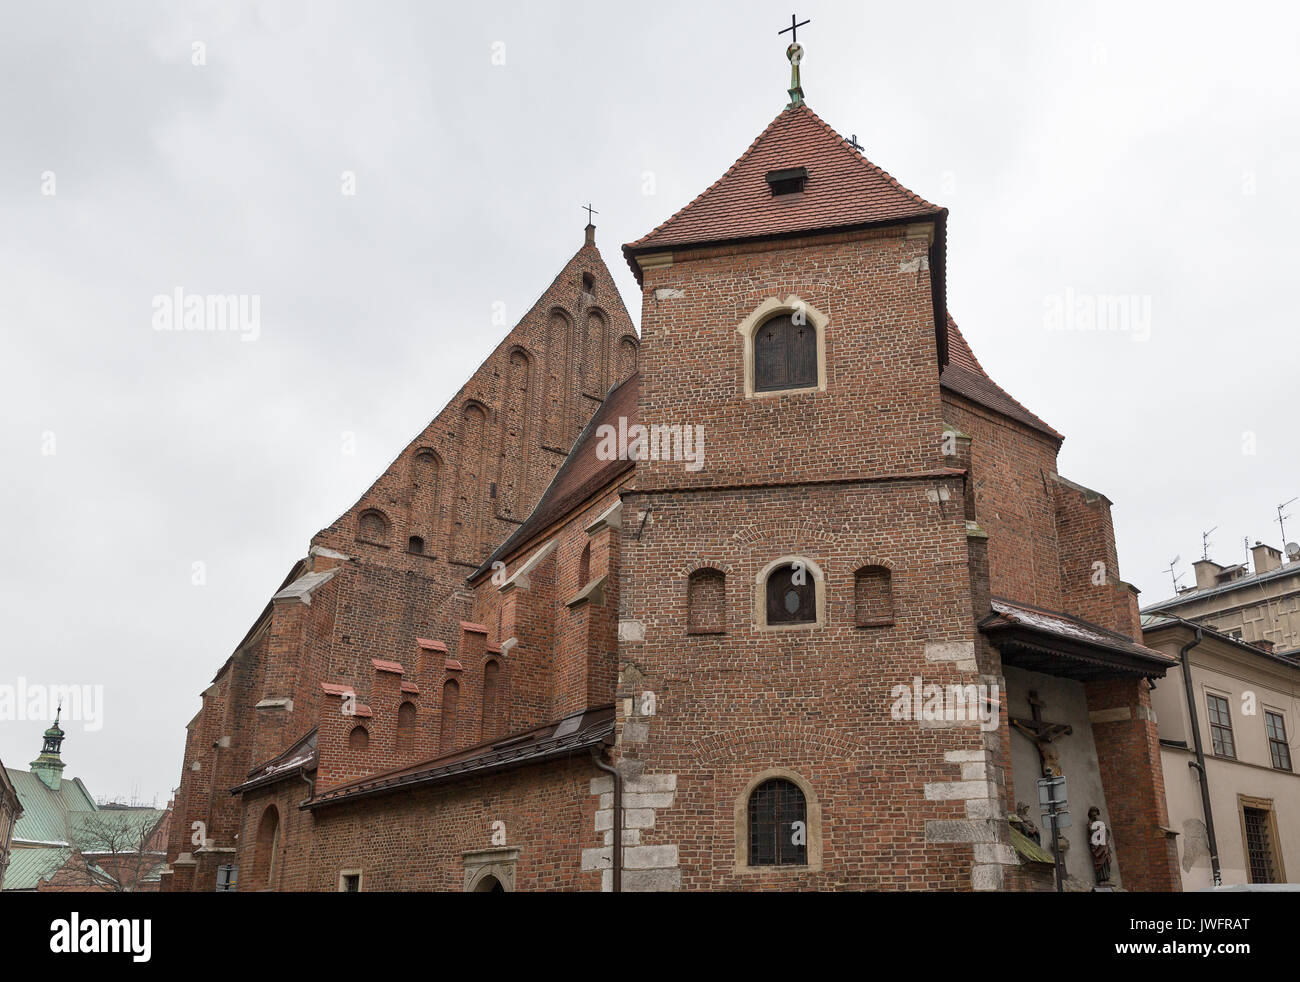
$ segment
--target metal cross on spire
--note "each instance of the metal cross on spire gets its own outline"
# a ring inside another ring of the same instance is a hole
[[[803,48],[797,41],[797,27],[807,25],[811,20],[798,21],[796,15],[791,14],[791,27],[779,31],[778,36],[787,33],[792,33],[792,41],[787,50],[787,56],[791,64],[791,82],[788,90],[791,100],[787,108],[793,109],[803,104],[804,96],[800,80],[800,65],[803,55]]]
[[[592,220],[592,216],[598,212],[588,202],[588,205],[582,206],[584,209],[588,211],[588,223],[589,225],[593,224]]]
[[[810,23],[810,18],[798,23],[796,15],[791,14],[791,26],[778,32],[779,35],[786,33],[792,33],[792,43],[797,43],[797,28]]]

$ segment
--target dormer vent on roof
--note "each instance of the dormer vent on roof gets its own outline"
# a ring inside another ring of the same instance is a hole
[[[773,196],[777,196],[802,192],[808,177],[807,167],[798,167],[770,171],[765,175],[765,179],[771,189]]]

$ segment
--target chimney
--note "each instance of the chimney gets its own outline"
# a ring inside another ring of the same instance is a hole
[[[1195,572],[1197,589],[1209,589],[1218,585],[1218,575],[1224,568],[1213,561],[1206,559],[1194,561],[1193,566]]]
[[[1281,552],[1270,546],[1257,541],[1251,550],[1255,574],[1267,573],[1281,568]]]

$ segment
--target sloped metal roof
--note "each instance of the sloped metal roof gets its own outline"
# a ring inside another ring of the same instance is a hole
[[[3,891],[33,890],[56,873],[68,860],[71,855],[71,849],[58,847],[24,847],[12,849],[3,879]]]

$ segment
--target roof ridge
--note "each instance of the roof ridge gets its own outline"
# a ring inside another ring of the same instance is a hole
[[[987,373],[975,353],[972,346],[959,327],[950,312],[946,313],[947,326],[951,334],[955,334],[971,360],[980,371],[986,375]]]
[[[1023,404],[1007,390],[993,380],[974,354],[973,348],[950,313],[946,317],[950,341],[950,351],[958,346],[973,365],[973,369],[951,357],[940,373],[940,385],[963,397],[1031,428],[1040,430],[1058,440],[1064,441],[1064,435]],[[982,399],[979,393],[962,387],[958,375],[964,372],[968,377],[974,376],[993,389],[1024,416],[1020,417],[1008,411],[1008,407],[989,404],[987,393]]]
[[[626,248],[634,248],[649,239],[662,230],[728,178],[736,169],[753,151],[758,144],[778,122],[786,112],[797,111],[788,107],[780,111],[759,134],[753,139],[749,145],[720,177],[657,226],[636,240],[627,244]]]
[[[806,110],[813,120],[822,126],[828,134],[834,137],[839,141],[841,148],[853,158],[887,180],[893,187],[909,196],[916,202],[938,211],[942,209],[905,186],[885,170],[868,158],[862,150],[852,148],[841,134],[820,116],[805,102],[798,108]]]

